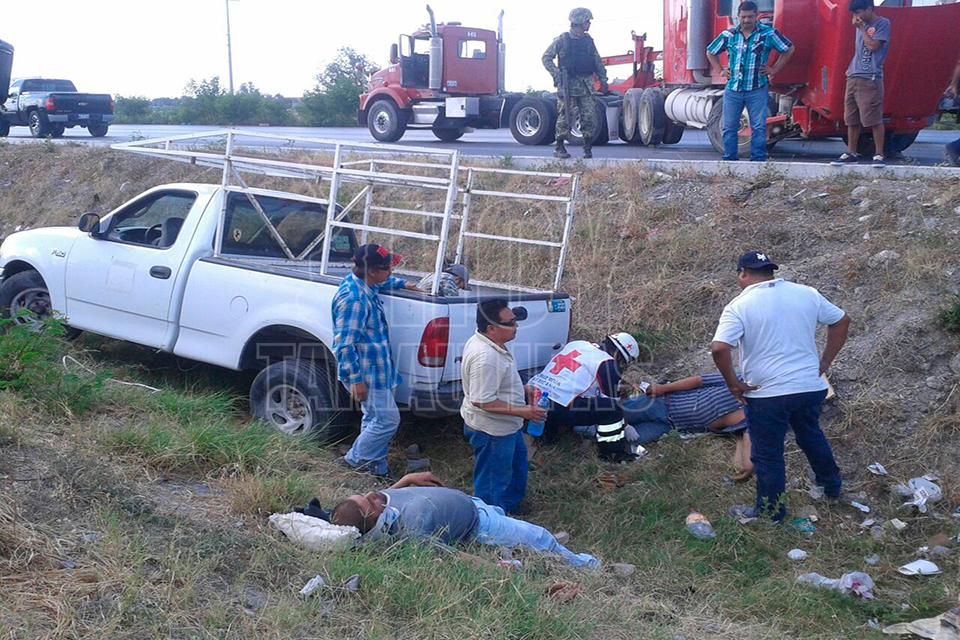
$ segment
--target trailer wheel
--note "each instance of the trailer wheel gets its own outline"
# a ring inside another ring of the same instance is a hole
[[[464,128],[433,127],[432,131],[438,139],[444,142],[452,142],[461,138],[465,132]]]
[[[639,102],[644,90],[638,88],[634,88],[626,91],[624,96],[622,110],[623,136],[620,138],[625,142],[635,144],[642,144],[638,129],[639,107]]]
[[[543,99],[535,97],[524,97],[511,110],[509,122],[511,133],[517,142],[527,145],[539,145],[549,143],[553,137],[556,116]]]
[[[913,144],[917,137],[919,132],[912,132],[908,133],[887,133],[885,137],[884,148],[884,155],[888,158],[894,158],[898,156],[906,149]],[[867,157],[872,157],[875,153],[875,146],[872,133],[868,131],[863,131],[859,139],[857,152],[861,155]],[[842,138],[845,144],[847,143],[847,136],[843,134]]]
[[[369,131],[374,138],[381,142],[395,142],[401,138],[405,132],[407,125],[407,113],[396,106],[392,100],[388,99],[376,100],[369,109],[367,119]]]
[[[284,434],[292,436],[310,436],[322,442],[341,435],[348,425],[349,407],[339,384],[322,362],[303,360],[282,360],[261,370],[252,383],[249,395],[251,414]]]
[[[667,119],[664,104],[665,100],[664,95],[659,89],[648,88],[644,90],[640,97],[637,124],[639,135],[644,145],[659,145],[663,140]]]
[[[598,127],[594,134],[592,143],[594,146],[606,144],[609,139],[609,134],[606,116],[606,101],[595,97],[594,102],[595,116],[598,123]],[[573,123],[570,128],[569,143],[573,146],[583,146],[584,142],[578,117]]]

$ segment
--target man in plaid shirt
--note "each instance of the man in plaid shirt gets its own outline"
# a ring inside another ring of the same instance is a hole
[[[738,135],[742,111],[746,107],[752,132],[750,155],[751,161],[763,161],[767,160],[766,139],[766,123],[769,95],[768,80],[785,66],[794,52],[794,45],[784,36],[771,26],[758,22],[758,8],[755,2],[747,1],[740,4],[738,10],[738,26],[724,31],[707,47],[707,56],[714,74],[728,79],[723,96],[723,160],[738,160]],[[719,55],[725,51],[728,55],[729,68],[720,68]],[[772,50],[779,52],[776,62],[768,66],[769,57]]]
[[[341,461],[341,465],[388,479],[387,451],[401,421],[393,390],[402,381],[391,356],[388,326],[378,291],[403,288],[419,291],[416,286],[390,274],[403,258],[376,243],[359,246],[355,254],[353,273],[346,275],[332,301],[334,332],[333,349],[338,365],[338,379],[349,388],[352,399],[360,403],[362,412],[361,433]]]

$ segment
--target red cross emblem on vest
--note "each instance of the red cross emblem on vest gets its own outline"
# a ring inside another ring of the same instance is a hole
[[[554,365],[550,372],[550,373],[555,375],[560,373],[565,369],[574,372],[583,365],[575,360],[581,353],[575,350],[567,354],[559,354],[552,359]]]

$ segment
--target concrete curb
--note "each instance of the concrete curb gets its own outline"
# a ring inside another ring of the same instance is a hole
[[[562,161],[556,160],[552,161],[536,156],[512,157],[513,162],[519,166],[570,164],[580,163],[591,168],[618,166],[634,163],[655,171],[750,178],[773,175],[794,179],[809,180],[854,176],[867,178],[904,179],[920,178],[927,179],[960,179],[960,167],[900,165],[892,164],[878,169],[867,164],[834,166],[826,162],[784,162],[772,161],[764,162],[705,160],[645,159],[601,159]]]

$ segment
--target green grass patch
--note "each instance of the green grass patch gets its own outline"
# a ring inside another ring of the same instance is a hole
[[[937,320],[944,329],[952,333],[960,333],[960,296],[955,295],[949,303],[938,313]]]

